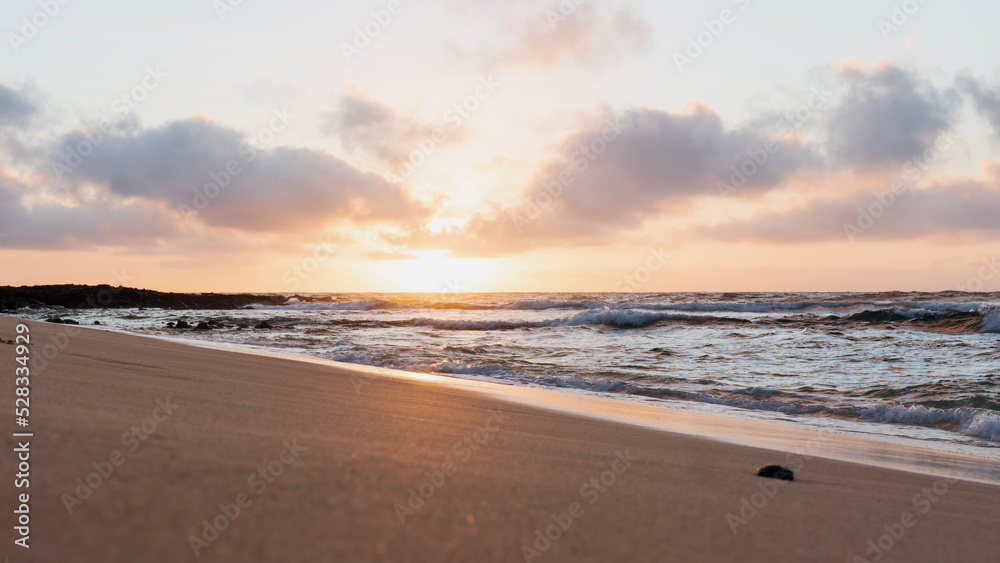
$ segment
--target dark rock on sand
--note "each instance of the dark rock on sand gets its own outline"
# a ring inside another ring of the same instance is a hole
[[[794,472],[790,469],[786,467],[778,465],[769,465],[758,468],[756,473],[758,476],[771,478],[790,481],[794,481]]]
[[[46,322],[60,324],[79,325],[78,321],[71,319],[67,319],[56,317],[46,319]]]

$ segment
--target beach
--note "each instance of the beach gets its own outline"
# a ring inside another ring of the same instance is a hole
[[[30,450],[30,550],[15,545],[14,515],[8,509],[4,553],[13,561],[640,561],[993,561],[1000,552],[1000,488],[991,484],[734,443],[727,440],[588,417],[513,399],[501,389],[488,392],[442,382],[439,376],[384,377],[374,371],[191,346],[167,340],[57,324],[26,322],[30,330],[31,408],[30,426],[5,432],[3,506],[20,507],[12,451]],[[4,404],[14,404],[15,345],[0,343],[0,364],[10,376],[0,392]],[[794,482],[755,477],[754,469],[773,462],[795,468]],[[13,341],[18,320],[0,317],[0,338]],[[12,432],[32,432],[29,438],[12,437]]]

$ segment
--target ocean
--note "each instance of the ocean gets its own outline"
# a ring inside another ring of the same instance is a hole
[[[14,315],[42,320],[55,314],[121,331],[207,342],[241,349],[477,379],[512,385],[531,385],[668,406],[776,420],[874,437],[915,440],[931,446],[969,448],[994,457],[1000,449],[1000,293],[656,293],[322,294],[292,294],[285,305],[226,310],[95,309],[22,309]],[[211,330],[176,330],[166,323],[210,321]],[[265,320],[273,329],[253,328]]]

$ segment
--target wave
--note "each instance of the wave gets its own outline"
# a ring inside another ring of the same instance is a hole
[[[364,311],[401,308],[405,306],[397,302],[377,299],[341,302],[309,301],[301,301],[296,298],[291,298],[283,305],[278,306],[264,305],[253,305],[253,309],[264,310],[286,310],[311,311]]]
[[[566,301],[544,300],[524,300],[502,305],[500,308],[516,310],[543,310],[561,308],[575,308],[592,309],[610,307],[617,305],[616,303],[610,303],[586,300],[582,301]]]
[[[800,310],[812,308],[820,308],[833,309],[855,307],[866,305],[878,305],[878,303],[863,301],[848,301],[834,302],[812,301],[777,302],[689,302],[667,303],[609,302],[588,300],[574,301],[539,300],[515,301],[500,307],[505,309],[520,310],[577,309],[600,309],[623,310],[628,309],[663,310],[697,312],[724,312],[763,313]]]
[[[899,327],[954,334],[973,334],[983,332],[1000,332],[1000,308],[988,308],[981,312],[941,312],[929,310],[903,310],[895,308],[868,310],[844,316],[829,316],[801,315],[751,319],[708,314],[693,314],[671,311],[655,311],[640,309],[605,309],[587,309],[572,316],[544,320],[518,319],[460,319],[417,317],[405,319],[379,318],[335,318],[324,321],[327,326],[349,328],[423,327],[451,331],[500,331],[588,326],[604,326],[621,329],[647,328],[670,323],[693,325],[741,325],[790,329],[823,328],[831,329],[849,326]],[[347,302],[332,304],[302,304],[301,310],[367,311],[393,308],[377,302]]]
[[[667,321],[677,321],[689,323],[749,323],[750,321],[742,319],[657,312],[648,312],[636,310],[616,310],[605,309],[601,310],[590,310],[579,314],[571,318],[552,321],[550,326],[568,326],[601,325],[624,328],[640,328]]]
[[[424,318],[418,318],[405,321],[389,321],[388,324],[396,324],[402,326],[422,326],[446,330],[505,330],[564,327],[591,326],[607,326],[615,328],[642,328],[669,321],[689,323],[748,323],[752,321],[744,319],[633,310],[594,309],[582,312],[572,317],[540,321],[516,320],[459,320]]]
[[[861,419],[890,423],[911,424],[941,428],[955,431],[962,434],[994,441],[1000,441],[1000,415],[994,412],[971,408],[943,409],[913,405],[879,405],[874,407],[862,409],[859,414]]]
[[[427,309],[450,310],[510,310],[541,311],[553,309],[624,310],[682,311],[693,312],[733,312],[762,313],[799,310],[817,307],[830,309],[852,307],[875,303],[857,302],[843,302],[833,303],[808,301],[802,302],[699,302],[663,303],[609,302],[591,300],[571,301],[549,300],[525,300],[495,305],[467,303],[441,302],[418,304],[406,304],[384,300],[367,300],[343,302],[301,301],[292,297],[283,307],[300,310],[352,310],[363,311],[379,309]],[[283,306],[266,306],[260,305],[253,308],[262,309],[280,308]]]
[[[923,329],[954,333],[1000,332],[1000,308],[990,304],[956,304],[938,303],[931,307],[905,309],[896,307],[873,310],[867,310],[844,317],[843,322],[887,325],[898,324]]]
[[[622,329],[651,327],[666,323],[774,326],[797,329],[824,326],[839,326],[854,324],[885,326],[895,325],[929,331],[962,334],[970,334],[982,332],[1000,332],[1000,309],[989,309],[983,313],[973,312],[902,311],[898,309],[868,310],[843,317],[832,316],[828,317],[802,316],[773,319],[750,319],[711,315],[702,315],[633,309],[618,310],[612,309],[591,309],[570,317],[547,320],[463,320],[420,318],[398,321],[384,321],[380,324],[403,326],[422,326],[444,330],[506,330],[586,326],[605,326]]]
[[[742,389],[692,391],[620,382],[616,386],[602,381],[593,389],[600,391],[615,390],[629,394],[665,399],[676,399],[743,409],[776,412],[792,415],[817,415],[852,420],[929,427],[953,432],[994,442],[1000,442],[1000,413],[984,409],[965,407],[946,409],[916,405],[886,404],[871,406],[854,406],[828,405],[825,397],[805,395],[757,387]]]
[[[898,307],[920,311],[949,312],[977,312],[990,307],[989,303],[978,302],[962,303],[940,302],[922,302],[904,301],[895,305]]]
[[[353,324],[357,326],[422,326],[444,330],[506,330],[566,327],[589,325],[619,328],[644,328],[670,322],[694,324],[750,322],[784,328],[807,328],[815,326],[841,326],[848,324],[889,327],[889,325],[954,334],[1000,333],[1000,305],[982,301],[971,302],[919,300],[921,296],[897,295],[897,301],[880,301],[869,299],[848,299],[849,294],[843,294],[834,301],[819,295],[810,300],[768,301],[749,301],[746,294],[743,301],[633,302],[620,302],[595,299],[536,299],[505,301],[500,296],[491,304],[488,297],[474,296],[468,302],[432,301],[420,302],[407,297],[404,303],[387,299],[367,299],[335,302],[331,296],[318,299],[290,297],[284,305],[253,305],[258,310],[280,310],[344,312],[446,310],[471,311],[515,311],[584,310],[575,316],[556,319],[535,320],[530,317],[519,320],[484,318],[455,320],[424,317],[405,319],[330,319],[332,325]],[[744,313],[761,316],[744,317]],[[724,313],[734,313],[735,318]]]
[[[663,390],[644,390],[630,389],[629,392],[649,396],[668,397],[746,409],[770,411],[796,415],[819,415],[874,422],[921,426],[956,432],[968,436],[1000,443],[1000,413],[990,410],[966,407],[946,409],[917,405],[885,404],[865,407],[853,406],[833,406],[824,404],[825,398],[800,395],[774,390],[755,387],[741,390],[702,392]],[[779,400],[774,397],[786,397],[791,400]]]
[[[447,360],[434,365],[430,371],[435,373],[465,375],[484,375],[498,377],[504,376],[509,374],[504,367],[498,364],[484,364],[476,365],[454,360]]]
[[[982,313],[995,307],[992,303],[978,302],[906,301],[844,300],[755,301],[701,301],[663,302],[607,301],[586,299],[576,300],[543,299],[519,300],[506,303],[428,302],[403,303],[384,299],[372,299],[345,301],[318,300],[314,301],[302,300],[292,297],[283,305],[251,305],[256,309],[277,309],[347,311],[364,311],[388,309],[468,310],[473,311],[507,310],[540,311],[555,309],[614,310],[637,310],[694,312],[773,313],[818,309],[831,310],[870,307],[877,311],[895,311],[901,316],[916,318],[934,314],[953,313]]]
[[[983,318],[981,329],[982,332],[993,333],[1000,332],[1000,307],[990,307],[984,306],[984,307],[981,313]]]

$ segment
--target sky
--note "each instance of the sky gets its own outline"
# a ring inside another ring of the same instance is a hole
[[[1000,65],[993,46],[1000,4],[983,2],[727,0],[704,2],[605,0],[402,0],[352,1],[177,0],[166,4],[114,0],[7,0],[0,22],[0,259],[3,284],[106,283],[170,291],[334,292],[625,291],[779,291],[1000,290]]]

